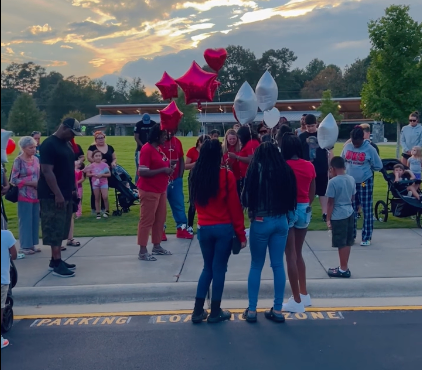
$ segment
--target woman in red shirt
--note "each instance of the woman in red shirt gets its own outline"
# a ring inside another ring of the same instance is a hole
[[[228,166],[232,171],[236,179],[236,181],[240,180],[240,172],[239,163],[237,160],[229,158],[229,153],[239,154],[241,147],[240,140],[238,139],[236,131],[233,129],[229,129],[226,133],[222,146],[223,150],[223,164]]]
[[[155,124],[150,130],[148,143],[143,146],[141,150],[138,170],[139,176],[137,184],[139,191],[141,209],[138,230],[138,243],[140,246],[139,259],[143,261],[157,261],[153,255],[171,255],[170,252],[161,247],[162,234],[166,218],[166,211],[167,189],[169,177],[173,174],[174,168],[170,165],[170,161],[161,150],[159,146],[163,144],[167,137],[167,131],[161,129],[159,124]],[[152,254],[149,254],[147,248],[148,240],[152,229],[152,241],[153,245]]]
[[[231,319],[231,312],[221,310],[221,300],[223,292],[228,261],[232,248],[233,236],[236,235],[244,249],[246,242],[243,211],[237,194],[236,183],[233,173],[226,168],[221,166],[222,156],[222,149],[219,140],[206,140],[201,149],[201,153],[192,173],[191,182],[191,196],[195,203],[198,216],[198,238],[204,261],[204,268],[198,283],[195,306],[191,321],[198,324],[208,317],[208,323],[216,323]],[[212,291],[211,313],[209,317],[207,312],[203,308],[205,300],[211,281],[213,282]]]
[[[233,160],[237,161],[239,168],[239,177],[237,186],[238,188],[239,196],[243,188],[243,185],[249,165],[252,160],[255,150],[259,147],[260,143],[259,138],[256,132],[252,130],[249,126],[245,125],[238,130],[237,135],[241,145],[241,150],[237,153],[229,152],[228,157]]]
[[[189,150],[186,155],[185,165],[185,169],[190,171],[188,180],[189,188],[189,194],[190,192],[190,180],[193,168],[199,157],[200,150],[202,145],[205,140],[209,140],[211,138],[207,135],[202,135],[197,138],[196,146],[190,149]],[[188,212],[188,227],[187,231],[190,233],[193,233],[193,225],[196,211],[195,207],[194,202],[190,200],[190,206]]]
[[[306,282],[306,268],[302,253],[302,249],[311,219],[312,211],[311,206],[315,198],[316,182],[315,183],[316,175],[315,169],[312,163],[303,159],[301,140],[292,133],[286,133],[281,139],[281,148],[283,156],[295,174],[297,186],[297,207],[295,213],[290,215],[289,220],[289,233],[286,248],[286,257],[289,280],[293,295],[286,304],[283,304],[283,311],[299,313],[305,312],[305,307],[311,306],[311,298],[307,291]]]

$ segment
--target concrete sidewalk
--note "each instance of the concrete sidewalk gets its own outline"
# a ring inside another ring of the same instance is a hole
[[[76,278],[62,279],[53,276],[47,270],[50,257],[49,247],[43,246],[40,254],[16,262],[20,281],[14,291],[16,306],[85,304],[124,302],[173,301],[191,300],[195,297],[196,286],[203,264],[198,241],[177,240],[173,235],[162,245],[172,252],[174,256],[160,256],[157,262],[142,262],[137,259],[136,237],[80,238],[81,248],[70,248],[62,254],[66,261],[77,265]],[[353,278],[349,280],[338,280],[329,278],[326,273],[327,268],[339,266],[337,250],[331,248],[327,233],[323,231],[309,232],[304,247],[304,256],[307,266],[307,274],[310,294],[316,298],[385,297],[413,297],[422,296],[422,229],[397,229],[393,230],[375,230],[372,247],[355,246],[352,251],[350,266]],[[247,280],[251,258],[249,247],[238,255],[230,258],[226,280],[225,299],[247,299]],[[261,298],[271,298],[273,294],[272,272],[268,257],[262,275]],[[287,283],[286,295],[291,295]]]

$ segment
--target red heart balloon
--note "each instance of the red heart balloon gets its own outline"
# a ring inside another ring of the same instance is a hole
[[[185,94],[185,98],[186,104],[190,104],[196,102],[210,102],[213,100],[212,89],[213,84],[218,76],[214,73],[206,72],[194,61],[191,66],[189,70],[185,73],[186,74],[175,81],[181,87]]]
[[[160,111],[161,124],[161,128],[162,130],[166,130],[170,132],[176,132],[181,119],[182,119],[183,115],[183,113],[179,110],[175,101],[172,101],[166,108]]]
[[[227,53],[226,49],[222,48],[218,48],[220,49],[209,49],[205,50],[204,55],[204,57],[207,63],[211,68],[217,72],[223,67],[225,62],[227,58]]]
[[[156,83],[157,88],[159,89],[161,93],[164,100],[170,99],[179,97],[178,96],[178,87],[176,83],[172,77],[166,72],[165,71],[160,81]]]

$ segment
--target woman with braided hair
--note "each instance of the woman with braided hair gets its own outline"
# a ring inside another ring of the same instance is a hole
[[[231,319],[231,312],[221,310],[221,300],[223,292],[228,261],[232,248],[233,238],[235,234],[241,243],[242,248],[246,247],[246,240],[243,214],[237,191],[236,181],[233,173],[221,165],[223,155],[221,145],[218,140],[205,140],[202,146],[200,155],[193,169],[190,181],[191,199],[195,204],[198,217],[198,229],[197,234],[204,262],[204,267],[198,283],[195,306],[192,316],[193,323],[199,323],[208,318],[208,323],[216,323]],[[211,312],[209,317],[203,307],[212,280],[213,284],[212,289]]]
[[[289,224],[287,215],[295,212],[297,201],[296,179],[293,171],[286,162],[279,150],[274,144],[267,142],[261,144],[255,152],[253,159],[249,166],[242,195],[242,205],[248,209],[248,213],[251,220],[250,237],[250,247],[252,259],[248,282],[249,307],[244,313],[244,318],[249,322],[257,322],[257,304],[262,270],[264,265],[268,248],[270,253],[271,265],[274,275],[274,286],[275,296],[273,308],[264,314],[267,319],[277,322],[285,322],[284,316],[281,311],[283,302],[286,279],[284,267],[284,255],[289,229]]]
[[[361,246],[370,246],[373,232],[373,193],[374,179],[373,172],[381,170],[383,166],[380,158],[375,149],[371,146],[370,142],[364,139],[364,131],[361,126],[356,126],[351,132],[351,143],[345,145],[341,156],[345,159],[347,174],[353,177],[356,183],[356,195],[353,205],[355,215],[354,238],[356,238],[357,234],[358,205],[356,199],[358,199],[362,208],[364,216],[364,221],[362,233],[362,239]]]

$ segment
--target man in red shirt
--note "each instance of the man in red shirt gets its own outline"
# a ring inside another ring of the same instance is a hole
[[[187,231],[187,218],[185,210],[185,205],[183,189],[183,176],[185,168],[184,154],[183,147],[179,139],[174,136],[174,132],[169,132],[167,141],[161,145],[161,149],[175,167],[173,175],[170,179],[167,189],[167,196],[177,228],[177,238],[186,239],[193,239],[193,234]],[[163,240],[167,240],[164,232],[163,236]]]

